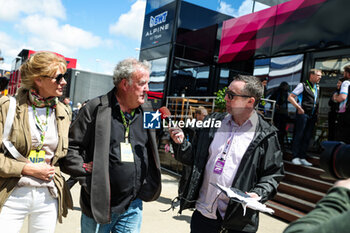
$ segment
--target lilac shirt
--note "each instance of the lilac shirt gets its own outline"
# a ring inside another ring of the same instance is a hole
[[[201,212],[201,214],[211,219],[216,219],[216,209],[218,209],[222,218],[224,218],[229,199],[226,195],[222,193],[220,195],[220,190],[209,183],[217,183],[227,187],[231,187],[241,161],[244,154],[254,137],[258,119],[257,113],[254,111],[251,117],[244,123],[240,126],[235,123],[232,119],[232,117],[229,113],[223,120],[221,126],[215,134],[209,149],[209,155],[204,174],[204,179],[199,193],[199,197],[196,203],[196,209]],[[213,172],[217,158],[218,159],[222,157],[226,159],[222,174],[220,175]],[[226,157],[222,154],[230,137],[231,138]]]

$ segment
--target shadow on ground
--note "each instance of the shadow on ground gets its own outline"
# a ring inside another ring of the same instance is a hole
[[[176,220],[182,221],[186,221],[188,223],[192,222],[191,221],[191,216],[181,215],[176,215],[178,216],[174,216],[172,217]],[[176,209],[175,211],[177,211]]]
[[[178,183],[178,180],[176,179],[162,179],[162,183],[166,183],[164,184],[169,183]]]
[[[168,198],[160,196],[157,200],[157,202],[164,204],[169,204],[169,206],[170,206],[173,200],[173,199]],[[178,204],[175,205],[178,206]]]

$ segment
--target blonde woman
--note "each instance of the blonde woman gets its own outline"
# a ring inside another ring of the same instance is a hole
[[[67,154],[68,142],[68,132],[70,122],[68,112],[62,103],[57,100],[63,93],[63,87],[67,84],[65,79],[66,63],[64,59],[50,52],[37,52],[28,59],[20,68],[22,82],[16,98],[16,109],[11,131],[8,138],[20,154],[24,157],[24,161],[17,159],[1,145],[0,151],[0,232],[12,233],[19,232],[26,216],[28,216],[28,233],[47,233],[54,232],[57,219],[61,222],[62,216],[66,216],[68,208],[72,208],[72,200],[58,166],[58,160]],[[0,133],[2,145],[4,140],[2,136],[10,102],[8,97],[1,97],[0,102]]]

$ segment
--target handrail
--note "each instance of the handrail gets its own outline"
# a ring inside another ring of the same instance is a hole
[[[215,108],[215,101],[216,97],[214,96],[185,96],[187,97],[179,96],[170,96],[166,97],[166,107],[171,111],[172,109],[174,114],[176,118],[180,118],[180,120],[187,120],[188,117],[189,119],[190,108],[193,107],[197,107],[202,106],[213,112]],[[178,106],[182,107],[181,108],[181,113],[180,117],[179,117],[178,112]]]
[[[276,101],[274,100],[263,98],[260,101],[260,103],[265,102],[265,104],[263,105],[259,105],[259,103],[256,107],[256,110],[260,112],[264,117],[264,119],[268,121],[272,124],[273,124],[274,115],[275,113],[275,109]]]

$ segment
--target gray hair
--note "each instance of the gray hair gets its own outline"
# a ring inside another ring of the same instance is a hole
[[[128,58],[119,62],[114,69],[113,80],[115,86],[118,87],[119,83],[124,79],[126,79],[129,83],[130,85],[132,82],[132,74],[138,70],[145,70],[149,72],[150,72],[151,66],[149,62],[145,61],[141,62],[138,60],[134,58]]]
[[[262,98],[264,90],[264,88],[260,79],[254,76],[246,75],[236,75],[238,76],[234,77],[233,81],[241,81],[245,82],[245,85],[243,89],[241,94],[251,96],[255,98],[255,102],[254,104],[255,106],[259,103],[261,98]]]

